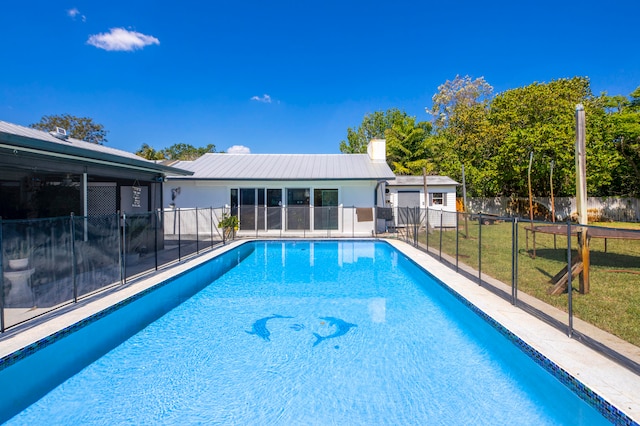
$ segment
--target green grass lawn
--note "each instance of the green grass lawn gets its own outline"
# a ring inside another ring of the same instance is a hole
[[[624,240],[608,239],[605,253],[605,240],[592,238],[590,242],[591,267],[590,272],[590,293],[582,295],[578,291],[578,277],[572,282],[574,315],[635,345],[640,346],[640,240]],[[535,259],[533,255],[533,239],[530,233],[528,244],[525,228],[531,226],[526,222],[520,222],[518,230],[518,289],[567,312],[568,298],[567,293],[556,296],[549,295],[548,291],[552,286],[549,280],[566,266],[567,250],[567,236],[555,236],[536,232]],[[512,266],[512,224],[504,222],[482,226],[482,272],[510,285]],[[478,269],[479,238],[480,227],[477,221],[468,221],[468,238],[465,238],[465,227],[461,221],[459,229],[459,262]],[[456,232],[452,229],[442,231],[442,252],[455,257]],[[429,246],[438,248],[440,243],[440,231],[436,230],[429,235]],[[608,222],[601,226],[622,228],[621,224]],[[627,229],[640,229],[639,224],[624,224]],[[577,240],[574,236],[571,248],[577,248]],[[426,239],[424,232],[419,238],[423,244]],[[572,249],[572,256],[577,256],[577,252]]]

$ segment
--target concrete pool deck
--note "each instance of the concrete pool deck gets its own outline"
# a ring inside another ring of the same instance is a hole
[[[385,240],[475,306],[585,385],[634,421],[640,424],[640,377],[624,367],[576,340],[570,338],[563,332],[536,318],[485,288],[457,273],[423,251],[397,240]],[[71,308],[64,308],[55,313],[49,314],[11,330],[0,338],[0,359],[84,319],[195,266],[247,242],[243,240],[233,242],[168,268],[118,287],[113,291],[86,300]],[[623,348],[629,353],[629,346]],[[639,355],[634,361],[640,361]],[[603,339],[608,334],[603,332]]]

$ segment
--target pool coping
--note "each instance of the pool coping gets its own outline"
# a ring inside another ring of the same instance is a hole
[[[488,322],[531,357],[536,362],[597,409],[611,421],[620,424],[639,424],[640,414],[640,377],[627,369],[541,320],[534,317],[441,263],[430,255],[402,241],[382,239],[392,246],[436,279],[456,297]],[[237,240],[166,269],[133,281],[108,294],[88,301],[72,309],[47,315],[35,324],[19,328],[14,332],[0,338],[0,368],[4,368],[94,320],[101,317],[187,271],[192,268],[254,239]]]

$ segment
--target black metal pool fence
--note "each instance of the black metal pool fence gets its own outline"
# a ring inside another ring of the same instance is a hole
[[[407,218],[404,226],[396,229],[398,238],[424,251],[464,276],[533,315],[558,328],[566,331],[567,335],[584,343],[640,374],[640,365],[596,338],[593,325],[575,318],[575,314],[603,309],[600,302],[604,297],[611,300],[610,308],[616,310],[626,323],[637,325],[640,321],[637,312],[637,305],[622,308],[619,298],[635,301],[640,299],[640,239],[640,230],[623,229],[589,225],[585,226],[572,222],[545,222],[513,217],[452,212],[436,209],[407,208],[404,213]],[[578,243],[584,235],[588,243],[589,262],[582,262],[578,255]],[[586,263],[590,265],[586,285],[580,273]]]
[[[616,285],[622,277],[633,279],[640,275],[640,231],[613,229],[603,234],[602,227],[580,226],[570,222],[543,222],[513,217],[453,212],[440,209],[401,208],[383,209],[348,207],[280,207],[246,210],[240,214],[228,207],[175,209],[137,214],[120,214],[82,217],[76,216],[23,220],[0,220],[0,266],[0,328],[2,332],[62,307],[71,305],[103,291],[125,284],[130,280],[214,248],[236,237],[297,238],[374,237],[400,239],[425,251],[443,263],[514,304],[639,372],[640,366],[603,346],[593,338],[584,322],[574,320],[574,313],[588,310],[602,291]],[[580,286],[578,276],[566,273],[570,264],[575,269],[577,234],[585,229],[590,241],[591,263],[590,283],[594,295],[576,293]],[[640,300],[640,286],[631,286],[634,295],[624,294],[631,300]],[[236,215],[240,220],[226,229],[224,219]],[[555,296],[547,295],[553,289]]]
[[[1,332],[102,291],[124,284],[133,277],[138,277],[218,246],[238,237],[299,238],[369,237],[375,236],[374,226],[376,210],[371,207],[352,207],[340,206],[318,207],[309,206],[232,208],[226,206],[214,208],[177,208],[132,214],[119,213],[101,216],[73,216],[18,220],[0,220],[0,328]],[[236,221],[224,221],[230,217],[237,217]]]
[[[2,332],[12,327],[56,309],[74,303],[98,292],[126,283],[130,278],[155,271],[164,266],[184,259],[224,243],[223,230],[216,227],[224,209],[204,208],[151,212],[136,214],[118,214],[82,217],[71,215],[67,217],[21,220],[2,220],[0,230],[0,262],[3,272],[0,276],[0,328]]]

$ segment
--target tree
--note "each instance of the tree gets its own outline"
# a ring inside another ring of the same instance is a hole
[[[496,167],[493,160],[500,127],[492,127],[488,119],[489,105],[493,88],[482,77],[474,79],[468,76],[462,77],[456,76],[454,80],[446,82],[438,87],[438,91],[432,98],[433,103],[432,108],[426,111],[432,115],[435,128],[435,136],[432,142],[434,154],[438,159],[436,172],[460,180],[462,167],[465,166],[465,172],[471,195],[490,195],[496,191]]]
[[[606,118],[608,131],[608,138],[613,144],[617,152],[624,158],[621,173],[617,182],[620,193],[640,196],[640,86],[630,94],[630,100],[622,96],[605,97],[604,102],[608,113]]]
[[[406,112],[393,108],[385,112],[379,111],[365,115],[360,126],[355,129],[351,127],[347,129],[347,141],[341,141],[339,148],[342,153],[366,153],[368,144],[371,139],[380,138],[384,138],[386,130],[391,128],[394,123],[404,121],[407,117]]]
[[[443,128],[447,127],[451,118],[455,115],[457,109],[471,107],[480,104],[488,104],[494,88],[488,84],[483,77],[473,79],[467,75],[463,77],[457,76],[451,81],[447,80],[446,82],[438,87],[438,91],[432,98],[433,105],[431,109],[427,109],[427,112],[433,115],[436,126]]]
[[[424,167],[429,174],[434,168],[433,158],[428,141],[432,126],[427,122],[416,123],[416,117],[405,117],[403,120],[393,123],[391,128],[385,131],[387,157],[387,161],[395,174],[400,175],[421,175]]]
[[[157,151],[152,147],[148,144],[144,143],[139,150],[134,153],[139,156],[148,160],[161,160],[165,159],[162,151]]]
[[[204,147],[194,147],[193,145],[182,143],[175,144],[167,148],[157,151],[145,142],[136,153],[137,155],[150,160],[182,160],[191,161],[196,159],[207,153],[212,153],[216,152],[216,148],[214,144],[209,144]]]
[[[430,171],[434,168],[430,160],[431,156],[427,141],[433,127],[427,122],[416,123],[416,117],[408,116],[406,112],[393,108],[385,112],[379,111],[365,115],[362,124],[357,128],[349,128],[347,132],[347,141],[340,142],[340,151],[344,153],[366,153],[368,144],[371,139],[378,138],[386,138],[386,152],[387,162],[394,172],[399,175],[422,174],[422,167],[426,167]]]
[[[197,148],[189,144],[182,143],[178,143],[171,146],[161,151],[165,159],[172,160],[194,160],[207,153],[212,153],[216,152],[216,148],[214,144],[209,144],[205,147],[199,147]]]
[[[70,114],[64,114],[60,115],[54,115],[48,116],[46,115],[41,118],[40,122],[32,124],[28,127],[44,131],[55,131],[57,127],[65,129],[70,137],[101,145],[107,142],[106,136],[108,132],[102,124],[95,123],[92,118],[71,116]]]
[[[593,96],[588,78],[583,77],[553,80],[549,83],[534,83],[528,86],[506,91],[496,96],[491,103],[489,119],[493,126],[503,126],[503,131],[495,159],[500,168],[499,195],[512,195],[522,196],[527,193],[527,172],[529,156],[533,151],[532,184],[534,195],[543,196],[548,195],[550,188],[549,182],[550,164],[554,162],[554,185],[557,195],[571,196],[575,194],[575,110],[577,104],[583,104],[586,114],[587,132],[587,185],[589,195],[604,195],[611,184],[620,158],[606,143],[604,135],[604,108],[601,98]]]

